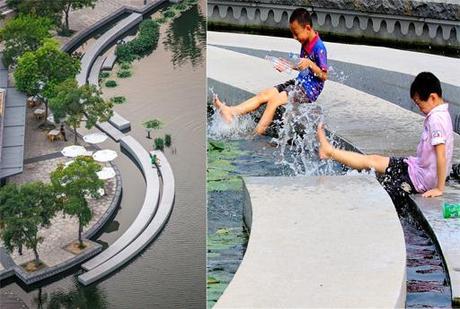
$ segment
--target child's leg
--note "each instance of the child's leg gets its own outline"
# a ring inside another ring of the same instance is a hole
[[[214,101],[214,106],[219,109],[225,121],[230,122],[234,116],[241,115],[248,113],[260,107],[263,103],[267,102],[273,97],[279,95],[278,90],[274,87],[270,88],[262,91],[255,96],[235,106],[228,106],[223,103],[216,97]]]
[[[278,107],[287,103],[288,99],[288,96],[285,90],[276,95],[272,96],[268,102],[265,110],[260,120],[255,129],[256,133],[261,135],[265,133],[266,130],[269,126],[273,120],[277,107]]]
[[[347,151],[334,148],[328,141],[325,134],[322,123],[317,128],[317,137],[320,144],[319,153],[321,159],[325,159],[330,158],[335,160],[341,163],[354,169],[361,170],[375,169],[375,171],[381,174],[385,173],[385,171],[389,164],[389,157],[386,157],[378,155],[365,155],[350,151]]]

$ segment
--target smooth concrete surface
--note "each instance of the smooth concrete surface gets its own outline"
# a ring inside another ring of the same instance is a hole
[[[88,79],[88,83],[94,85],[99,88],[99,74],[102,69],[103,63],[105,62],[106,58],[105,56],[99,56],[94,63],[91,68],[90,73]]]
[[[125,131],[130,129],[130,122],[126,119],[116,112],[114,110],[113,115],[109,120],[109,123],[115,127],[117,129],[121,131]]]
[[[125,136],[120,141],[120,146],[130,154],[137,163],[144,176],[146,187],[144,202],[141,209],[133,222],[120,238],[119,238],[105,250],[97,256],[81,265],[83,269],[90,270],[112,258],[135,240],[147,226],[156,213],[158,207],[160,186],[159,178],[156,169],[152,168],[149,154],[136,139],[130,136]]]
[[[96,126],[99,129],[104,132],[115,141],[118,142],[125,136],[124,134],[109,123],[108,122],[104,122],[102,123],[97,123]]]
[[[162,190],[161,199],[156,213],[152,220],[141,234],[125,248],[117,254],[105,262],[78,277],[79,282],[85,285],[88,285],[104,277],[120,267],[138,255],[161,231],[168,220],[173,208],[175,192],[175,183],[173,173],[170,165],[167,159],[162,152],[158,151],[152,152],[158,156],[161,165],[158,167],[162,180]]]
[[[365,153],[401,156],[415,155],[417,147],[423,128],[423,116],[417,114],[404,109],[390,102],[342,84],[327,80],[324,89],[317,102],[323,107],[326,123],[329,129]],[[250,93],[255,93],[295,77],[296,73],[290,74],[280,73],[273,69],[271,63],[263,59],[208,45],[207,62],[207,74],[208,78],[239,88]],[[454,134],[454,153],[453,163],[460,163],[460,138],[459,134]],[[226,102],[232,105],[240,102]],[[213,40],[211,38],[208,43],[212,44]]]
[[[117,58],[115,54],[115,52],[114,50],[109,53],[109,54],[105,59],[105,60],[103,63],[102,70],[112,70],[113,67]]]
[[[450,279],[452,295],[452,302],[460,307],[460,218],[455,218],[443,219],[442,206],[445,203],[460,204],[460,184],[448,186],[443,196],[436,198],[428,199],[424,198],[419,195],[415,195],[411,196],[412,200],[416,203],[420,212],[426,220],[434,233],[437,241],[441,249]]]
[[[131,29],[135,25],[142,21],[142,14],[136,13],[131,13],[129,16],[119,22],[116,26],[112,28],[101,36],[85,53],[81,61],[81,70],[76,78],[79,84],[82,85],[86,83],[89,74],[92,66],[98,55],[115,40],[122,35]]]
[[[392,201],[374,177],[370,176],[321,176],[317,177],[260,177],[244,178],[252,212],[251,230],[247,249],[244,258],[233,279],[214,308],[357,308],[370,307],[391,308],[404,306],[406,289],[406,256],[404,235]]]
[[[423,71],[431,71],[442,81],[449,84],[460,87],[460,79],[455,68],[460,67],[460,59],[456,58],[403,50],[374,46],[335,43],[329,42],[325,42],[329,59],[383,69],[390,71],[414,75],[414,76]],[[285,52],[299,53],[300,49],[300,43],[293,39],[289,38],[273,37],[267,36],[207,31],[207,44],[212,45],[218,45]]]

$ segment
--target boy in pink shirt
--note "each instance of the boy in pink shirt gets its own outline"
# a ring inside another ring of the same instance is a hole
[[[440,82],[431,72],[422,72],[416,77],[411,86],[410,94],[413,101],[426,116],[424,123],[424,129],[418,146],[416,155],[405,158],[388,157],[377,155],[366,155],[334,148],[327,140],[322,124],[318,126],[317,137],[320,144],[319,153],[321,159],[331,158],[354,169],[374,169],[378,174],[383,174],[382,183],[384,187],[392,197],[404,196],[416,192],[423,193],[423,197],[435,197],[443,194],[446,178],[452,166],[453,144],[453,135],[452,122],[448,110],[448,104],[443,102]]]

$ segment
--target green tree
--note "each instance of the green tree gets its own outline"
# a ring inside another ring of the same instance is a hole
[[[74,144],[77,144],[77,128],[79,128],[83,119],[86,118],[85,127],[90,130],[98,121],[103,122],[107,121],[113,114],[112,108],[113,104],[110,100],[106,101],[102,98],[101,93],[96,86],[87,84],[80,87],[79,88],[76,79],[69,79],[58,85],[55,89],[56,94],[50,101],[50,107],[57,119],[65,118],[66,123],[73,128],[74,134]]]
[[[19,186],[15,184],[8,184],[0,190],[0,215],[3,227],[0,231],[0,235],[7,249],[12,251],[17,247],[20,251],[23,246],[33,250],[35,257],[35,265],[39,266],[39,261],[38,244],[45,240],[38,234],[40,227],[48,227],[57,210],[56,196],[51,186],[40,182],[31,182]]]
[[[87,226],[92,218],[92,212],[86,199],[86,195],[95,198],[99,197],[98,190],[104,187],[104,182],[97,177],[97,172],[101,170],[101,166],[90,157],[77,157],[73,163],[66,167],[60,165],[56,170],[51,173],[51,182],[56,193],[61,197],[58,201],[60,206],[64,213],[78,218],[79,223],[78,238],[80,248],[84,248],[82,237],[83,227]]]
[[[146,128],[147,132],[147,138],[151,139],[150,131],[155,130],[162,128],[163,124],[160,120],[156,119],[151,119],[153,120],[149,120],[143,123],[143,126]]]
[[[62,12],[61,5],[60,1],[51,0],[7,0],[6,2],[9,8],[16,10],[20,14],[39,16],[50,18],[54,24],[59,26],[61,24],[62,16]]]
[[[47,17],[53,20],[56,25],[61,27],[64,33],[69,33],[69,14],[71,9],[75,10],[87,7],[94,7],[97,0],[7,0],[7,5],[21,13]],[[61,22],[64,17],[64,23]]]
[[[79,60],[72,57],[59,49],[59,43],[53,39],[45,39],[43,46],[34,51],[26,52],[19,58],[17,67],[14,74],[17,89],[29,95],[40,95],[44,100],[46,107],[45,122],[48,114],[48,99],[55,95],[55,86],[70,78],[74,78],[80,69],[80,64]]]
[[[85,7],[89,7],[94,8],[95,4],[97,0],[61,0],[55,2],[59,2],[61,11],[64,13],[64,19],[65,21],[63,29],[65,33],[70,31],[69,24],[69,13],[71,9],[76,10],[76,9],[80,9]]]
[[[17,59],[26,51],[33,51],[39,48],[45,38],[50,38],[51,36],[50,30],[52,29],[52,22],[49,18],[29,16],[30,15],[21,15],[6,22],[4,28],[0,29],[0,40],[4,42],[3,58],[3,62],[5,66],[15,65],[17,63]]]

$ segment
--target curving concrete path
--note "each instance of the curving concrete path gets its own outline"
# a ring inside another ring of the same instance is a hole
[[[130,136],[125,136],[119,141],[122,148],[128,151],[140,168],[144,176],[146,183],[146,193],[143,205],[139,213],[133,222],[120,238],[119,238],[105,250],[97,256],[81,265],[82,268],[86,270],[90,270],[112,258],[129,245],[139,236],[153,218],[157,210],[160,192],[160,183],[158,173],[152,168],[149,154],[137,140]]]
[[[403,307],[405,303],[406,283],[406,256],[404,234],[390,198],[373,176],[321,176],[317,177],[262,177],[244,178],[247,191],[245,217],[250,223],[250,238],[244,258],[231,282],[214,308],[344,308],[373,307],[388,308]]]
[[[158,156],[161,165],[158,168],[161,175],[163,185],[162,188],[161,200],[159,203],[158,209],[154,217],[142,233],[134,240],[117,254],[109,259],[93,268],[89,271],[79,276],[78,281],[85,285],[88,285],[104,277],[120,267],[136,256],[160,233],[167,221],[172,211],[174,202],[175,190],[175,183],[173,173],[170,165],[163,153],[159,151],[153,152]],[[92,260],[96,260],[99,256],[98,256]],[[149,194],[148,189],[146,194]]]
[[[115,40],[122,35],[128,31],[135,25],[142,21],[142,14],[136,13],[131,13],[129,16],[122,20],[115,26],[105,33],[99,38],[94,43],[85,53],[81,60],[81,70],[76,79],[80,85],[84,85],[86,82],[90,72],[92,66],[98,56],[106,48]]]
[[[77,81],[79,85],[84,85],[87,81],[91,84],[93,84],[99,87],[98,81],[99,77],[99,73],[103,65],[105,58],[99,55],[114,41],[133,27],[142,21],[142,14],[138,13],[131,13],[130,15],[122,20],[115,26],[109,30],[96,40],[90,48],[86,52],[81,60],[81,68],[80,72],[76,77]],[[121,131],[128,130],[130,127],[130,122],[114,111],[114,115],[108,121],[116,128]]]

